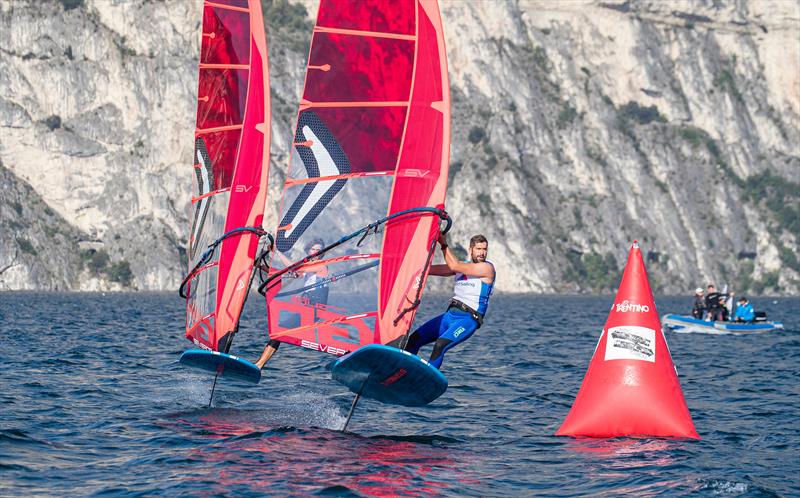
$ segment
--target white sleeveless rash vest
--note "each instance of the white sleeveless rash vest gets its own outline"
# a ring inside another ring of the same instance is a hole
[[[478,277],[472,277],[457,272],[455,276],[454,293],[453,299],[460,301],[484,316],[488,307],[489,300],[493,292],[494,280],[491,284],[487,284]],[[485,262],[490,264],[494,270],[494,264],[487,260]],[[495,272],[495,281],[496,279],[496,270]]]

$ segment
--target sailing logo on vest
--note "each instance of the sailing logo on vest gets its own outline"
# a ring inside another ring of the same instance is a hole
[[[453,299],[465,304],[483,316],[487,311],[489,300],[493,291],[494,281],[489,284],[485,283],[478,277],[471,277],[465,274],[457,273],[455,276],[454,295]],[[488,259],[486,262],[495,267]]]
[[[298,118],[295,140],[295,148],[306,170],[308,178],[333,177],[351,173],[350,163],[341,147],[319,117],[313,111],[304,111]],[[287,211],[280,223],[276,238],[276,248],[281,252],[286,252],[292,248],[296,242],[344,186],[347,179],[334,179],[307,183]]]

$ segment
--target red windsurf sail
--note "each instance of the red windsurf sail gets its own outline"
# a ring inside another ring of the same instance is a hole
[[[186,337],[203,348],[225,351],[238,322],[248,290],[259,237],[256,228],[262,226],[269,167],[270,121],[267,49],[260,0],[216,0],[204,2],[194,152],[194,166],[198,188],[192,199],[193,219],[188,252],[190,273],[180,290],[186,297]]]
[[[271,279],[265,286],[269,315],[269,332],[272,339],[340,355],[366,344],[385,344],[407,332],[414,318],[414,304],[427,277],[427,260],[439,226],[434,208],[444,205],[449,158],[450,100],[443,32],[436,0],[322,0],[313,34],[302,100],[299,109],[291,159],[271,265]],[[381,218],[386,220],[348,240],[342,238]]]

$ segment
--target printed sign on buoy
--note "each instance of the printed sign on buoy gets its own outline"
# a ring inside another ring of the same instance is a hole
[[[556,435],[600,437],[633,436],[649,436],[699,438],[686,405],[673,362],[663,334],[638,243],[634,240],[616,298],[582,384],[571,409]]]

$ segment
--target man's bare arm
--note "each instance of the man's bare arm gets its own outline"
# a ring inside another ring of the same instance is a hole
[[[435,276],[441,276],[446,277],[455,275],[455,272],[450,269],[447,264],[439,264],[435,265],[431,265],[429,274]]]
[[[494,270],[491,264],[483,262],[479,263],[469,263],[459,261],[451,251],[446,247],[444,254],[446,265],[453,273],[461,273],[468,276],[492,280],[494,279]]]

